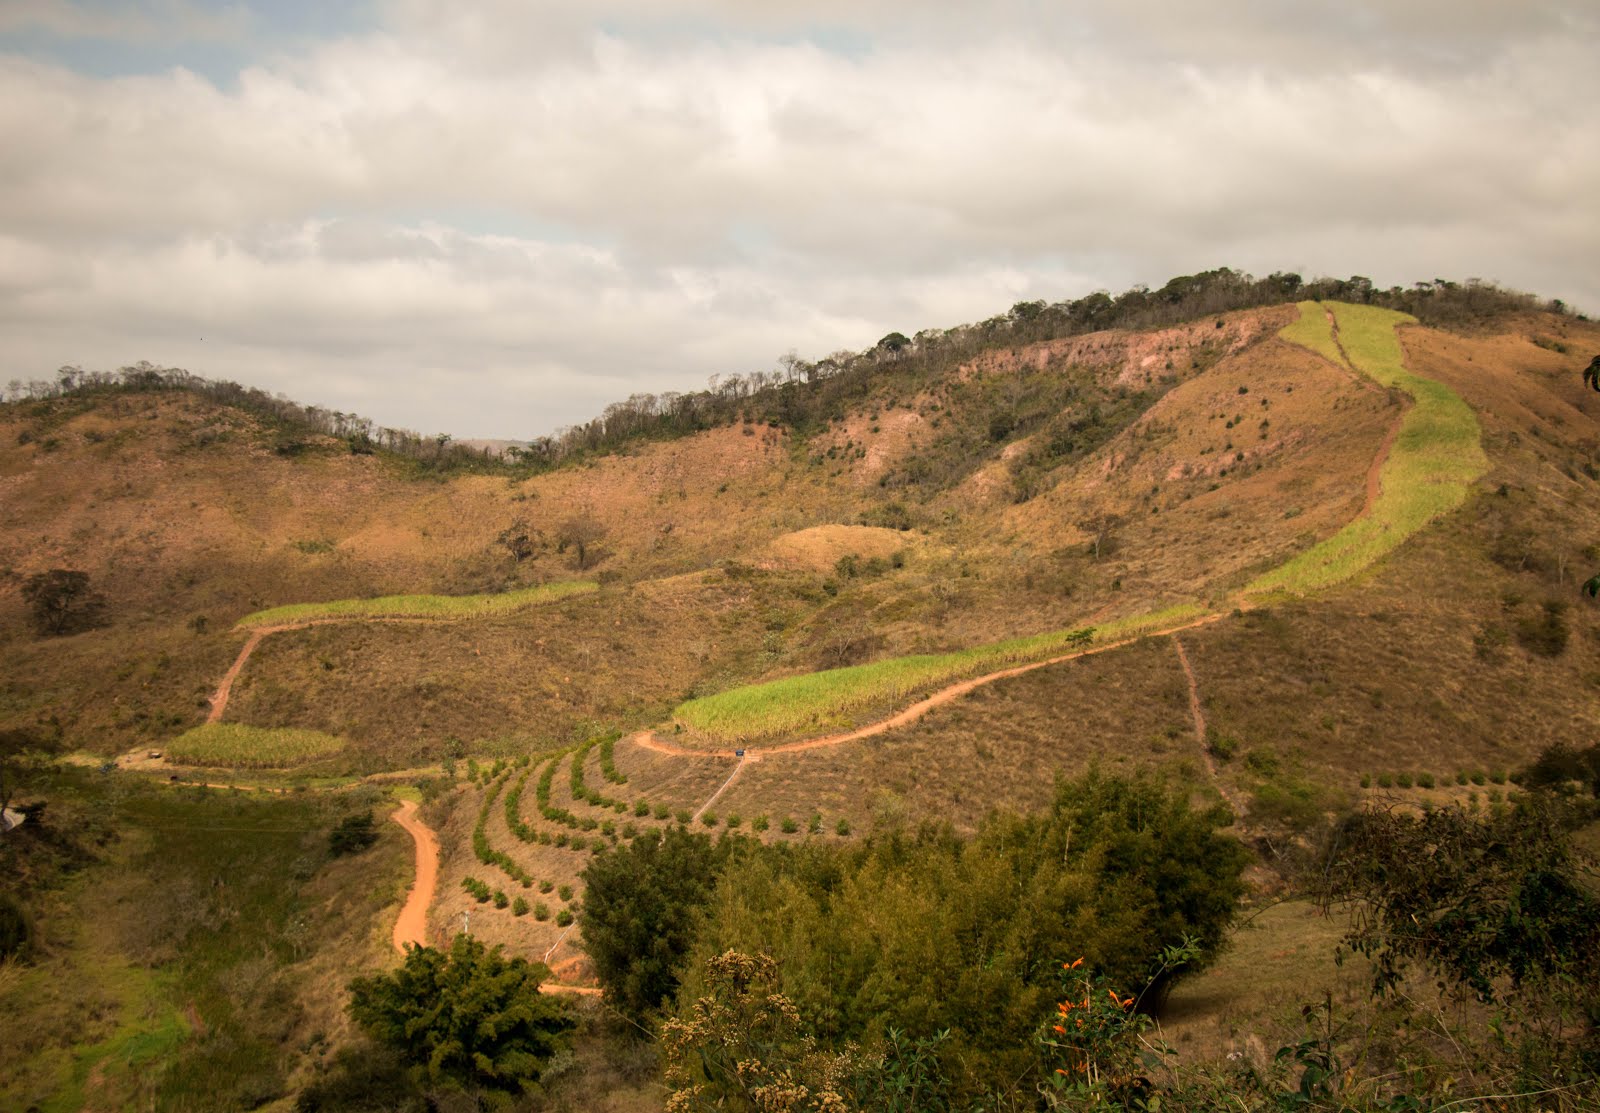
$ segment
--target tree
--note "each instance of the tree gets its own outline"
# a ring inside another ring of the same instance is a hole
[[[426,947],[408,947],[403,966],[392,974],[353,979],[348,1013],[376,1041],[391,1047],[430,1082],[513,1092],[537,1080],[575,1025],[564,1002],[539,991],[549,968],[518,957],[506,959],[498,945],[492,949],[467,934],[457,935],[448,953]]]
[[[371,810],[347,816],[334,827],[329,836],[329,850],[331,855],[337,857],[361,852],[373,845],[379,839]]]
[[[496,543],[506,549],[510,556],[518,563],[537,557],[545,548],[545,541],[542,531],[532,527],[524,519],[518,518],[497,536]]]
[[[99,621],[105,606],[104,596],[90,589],[89,575],[82,571],[56,568],[29,576],[22,586],[22,596],[29,604],[35,629],[41,634],[62,635],[90,628]]]
[[[1600,393],[1600,355],[1596,355],[1584,371],[1584,383]]]
[[[693,942],[699,915],[715,886],[733,845],[726,839],[716,844],[707,836],[672,827],[663,834],[642,834],[630,844],[595,853],[582,873],[585,886],[584,946],[593,960],[598,977],[610,1001],[626,1012],[638,1014],[660,1007],[678,988],[678,968]]]
[[[569,548],[575,550],[578,570],[584,570],[589,566],[590,558],[596,556],[595,547],[606,535],[605,527],[589,513],[583,512],[568,518],[561,526],[557,536],[558,552],[564,552]]]

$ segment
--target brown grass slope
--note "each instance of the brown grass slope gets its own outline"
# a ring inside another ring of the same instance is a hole
[[[1096,621],[1185,599],[1218,600],[1251,575],[1332,532],[1360,508],[1367,468],[1399,410],[1398,400],[1273,334],[1294,312],[1285,306],[1145,333],[1105,333],[990,355],[918,397],[871,396],[856,415],[807,440],[749,421],[535,478],[416,479],[405,467],[328,443],[288,458],[254,419],[181,393],[65,399],[0,407],[0,641],[9,667],[0,692],[0,725],[56,725],[77,745],[106,753],[155,742],[195,723],[239,643],[231,622],[259,606],[356,595],[493,590],[578,573],[568,553],[515,564],[494,537],[517,518],[549,531],[580,512],[601,522],[600,594],[500,618],[424,626],[336,625],[274,635],[241,675],[227,717],[259,726],[305,726],[347,736],[352,768],[395,767],[439,759],[456,739],[472,753],[511,753],[602,728],[648,726],[681,698],[768,677]],[[1307,761],[1376,771],[1385,733],[1487,759],[1490,733],[1545,737],[1581,728],[1593,647],[1589,612],[1573,608],[1567,649],[1535,660],[1517,638],[1550,598],[1567,598],[1595,522],[1595,403],[1579,389],[1580,353],[1600,346],[1594,325],[1535,315],[1471,336],[1406,329],[1407,357],[1458,390],[1481,415],[1494,468],[1474,503],[1359,584],[1256,620],[1217,624],[1191,643],[1215,730],[1301,752]],[[1056,677],[1020,678],[970,701],[994,712],[956,730],[1027,761],[972,797],[1020,800],[1072,751],[1027,725],[1067,717],[1090,725],[1098,748],[1192,759],[1138,691],[1150,675],[1170,703],[1171,654],[1139,651],[1061,670],[1115,672],[1068,695]],[[32,636],[15,586],[25,574],[55,565],[85,568],[112,601],[106,626],[58,640]],[[893,737],[865,748],[857,789],[837,791],[862,812],[882,781],[898,796],[906,784]],[[1091,410],[1120,414],[1088,455],[1038,456],[1043,439]],[[1451,699],[1419,694],[1455,686],[1487,704],[1464,733]],[[1316,684],[1350,704],[1307,718],[1305,692]],[[1388,670],[1377,696],[1368,654],[1389,650],[1412,670]],[[777,770],[752,769],[733,797],[740,808]],[[998,438],[969,435],[999,412],[1021,422]],[[1309,644],[1310,664],[1274,641],[1281,625]],[[1531,697],[1487,700],[1483,676]],[[913,734],[973,713],[965,706],[933,717]],[[844,530],[861,522],[916,527],[893,532]],[[904,480],[910,461],[939,482]],[[1329,714],[1342,744],[1326,746]]]

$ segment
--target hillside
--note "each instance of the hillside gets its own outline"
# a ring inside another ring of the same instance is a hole
[[[1166,771],[1199,799],[1225,802],[1260,853],[1259,892],[1278,884],[1276,855],[1328,815],[1403,779],[1410,803],[1467,799],[1556,743],[1587,745],[1600,735],[1600,619],[1576,588],[1600,563],[1600,397],[1581,382],[1600,325],[1523,305],[1463,322],[1420,323],[1383,309],[1306,301],[987,347],[936,371],[884,356],[835,418],[784,423],[756,396],[728,424],[627,442],[553,466],[457,474],[311,432],[287,452],[281,426],[188,389],[88,390],[0,405],[0,729],[46,737],[93,760],[190,780],[330,787],[379,776],[424,783],[444,854],[429,930],[440,940],[470,910],[473,934],[550,963],[564,983],[586,983],[580,870],[593,852],[654,828],[754,829],[765,841],[844,840],[930,817],[973,831],[993,808],[1043,809],[1058,777],[1098,768]],[[46,568],[82,569],[107,601],[100,623],[58,638],[34,633],[20,585]],[[260,730],[261,760],[206,764],[206,719]],[[463,883],[526,888],[579,926],[478,904]],[[964,680],[888,730],[873,726]],[[1395,345],[1394,379],[1382,379],[1382,344]],[[379,601],[338,608],[271,609],[341,600]]]

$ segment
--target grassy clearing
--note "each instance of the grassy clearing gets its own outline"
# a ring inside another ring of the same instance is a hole
[[[244,629],[324,619],[378,617],[460,618],[501,614],[597,590],[599,585],[590,581],[559,581],[504,593],[457,596],[435,595],[401,595],[284,605],[256,612],[239,620],[235,627]]]
[[[1385,556],[1438,517],[1463,504],[1470,485],[1489,467],[1480,443],[1480,428],[1473,410],[1446,386],[1407,371],[1394,327],[1415,321],[1410,316],[1373,307],[1332,303],[1343,346],[1357,369],[1385,387],[1402,390],[1414,400],[1380,474],[1381,494],[1367,514],[1301,555],[1262,575],[1245,588],[1247,594],[1286,591],[1302,594],[1340,583]],[[1321,306],[1304,302],[1295,340],[1312,348],[1313,326],[1327,327]]]
[[[337,753],[344,748],[344,741],[335,736],[312,730],[288,728],[261,728],[232,723],[212,723],[191,729],[171,742],[166,749],[167,760],[182,764],[244,768],[275,768],[296,765]]]

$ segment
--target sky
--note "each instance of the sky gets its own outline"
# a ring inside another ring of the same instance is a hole
[[[1214,0],[989,0],[682,0],[271,0],[0,0],[0,380],[52,377],[60,365],[110,369],[143,360],[237,381],[418,432],[526,439],[586,420],[629,393],[698,390],[714,375],[772,369],[786,351],[814,359],[901,332],[980,321],[1022,300],[1061,300],[1225,265],[1259,274],[1366,275],[1382,286],[1479,276],[1600,314],[1600,8],[1591,0]]]

